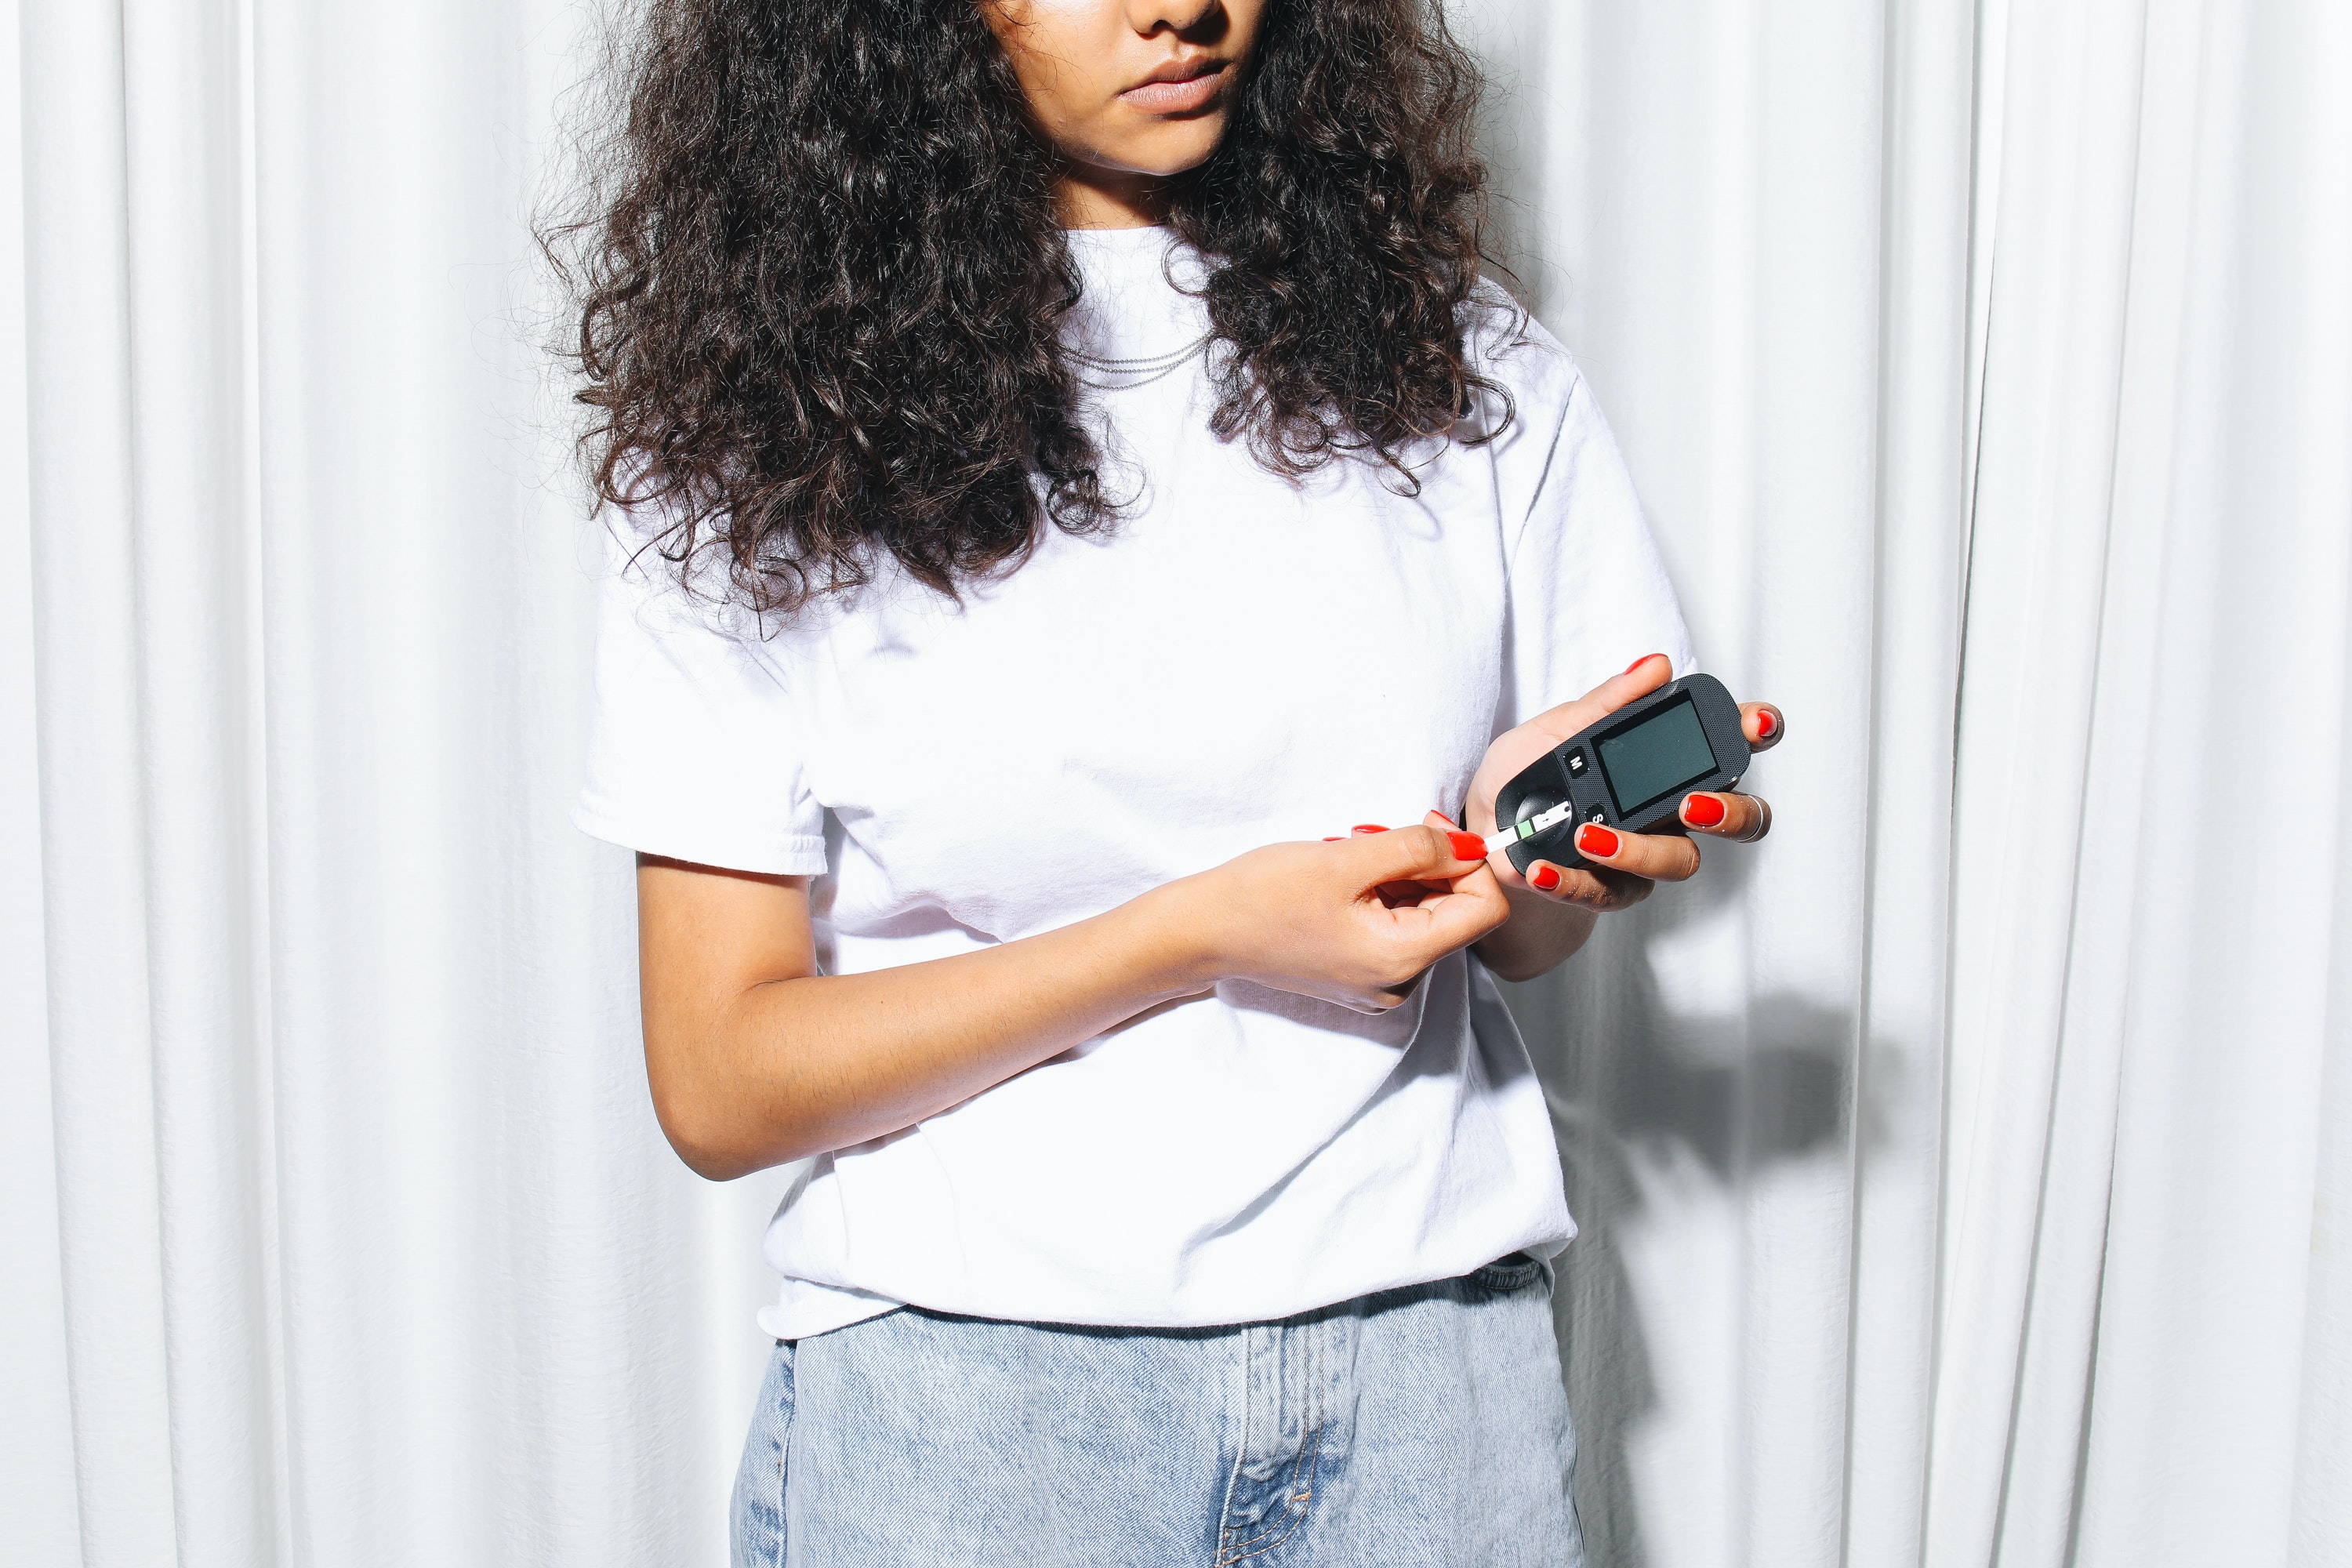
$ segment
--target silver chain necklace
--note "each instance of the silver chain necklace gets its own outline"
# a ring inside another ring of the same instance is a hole
[[[1166,376],[1202,353],[1214,334],[1206,332],[1184,347],[1152,356],[1137,358],[1096,356],[1066,345],[1064,353],[1081,369],[1080,380],[1103,390],[1123,390],[1144,385]],[[1107,380],[1087,375],[1086,371],[1097,372]]]

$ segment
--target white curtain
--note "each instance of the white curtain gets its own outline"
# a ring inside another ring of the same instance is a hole
[[[2352,527],[2352,9],[2336,3],[1811,3],[1481,5],[1476,32],[1508,82],[1494,132],[1532,287],[1618,420],[1712,667],[1790,707],[1790,740],[1752,775],[1782,811],[1769,848],[1614,925],[1604,945],[1521,1000],[1556,1068],[1572,1200],[1590,1229],[1570,1254],[1560,1319],[1589,1455],[1580,1489],[1604,1563],[2241,1564],[2352,1563],[2352,1109],[2345,824]]]
[[[1562,1276],[1560,1326],[1585,1449],[1579,1490],[1595,1564],[2316,1564],[2352,1562],[2352,856],[2344,830],[2352,642],[2352,10],[2336,0],[1475,1],[1459,14],[1496,79],[1488,128],[1505,244],[1529,298],[1580,354],[1623,437],[1711,668],[1787,708],[1792,734],[1752,775],[1780,808],[1773,840],[1620,921],[1573,965],[1516,998],[1554,1089],[1580,1238]],[[357,8],[272,0],[0,0],[0,1555],[12,1564],[719,1563],[727,1479],[759,1363],[757,1235],[774,1181],[702,1186],[660,1144],[636,1059],[627,865],[563,824],[580,726],[592,553],[536,342],[547,317],[527,231],[587,17],[560,0],[437,0]]]

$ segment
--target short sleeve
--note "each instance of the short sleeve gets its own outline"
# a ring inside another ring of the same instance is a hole
[[[820,874],[826,869],[822,806],[805,787],[793,706],[772,660],[759,645],[731,636],[686,598],[657,552],[635,552],[619,529],[608,537],[595,642],[593,697],[583,784],[572,820],[591,836],[639,851],[705,865],[771,874]]]
[[[1680,608],[1642,510],[1622,454],[1585,382],[1559,347],[1533,324],[1525,351],[1564,380],[1564,395],[1522,399],[1522,416],[1557,409],[1557,424],[1548,432],[1538,424],[1508,455],[1517,470],[1499,474],[1507,531],[1517,516],[1517,537],[1506,536],[1509,552],[1506,666],[1498,732],[1582,694],[1646,654],[1665,653],[1678,676],[1689,673],[1695,661]]]

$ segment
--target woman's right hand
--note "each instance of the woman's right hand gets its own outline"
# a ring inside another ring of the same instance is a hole
[[[1160,889],[1172,927],[1193,955],[1203,987],[1234,977],[1370,1013],[1385,1012],[1407,999],[1422,974],[1443,956],[1471,944],[1503,923],[1510,910],[1477,836],[1425,825],[1321,843],[1270,845]]]
[[[1400,1004],[1432,963],[1496,928],[1509,911],[1478,839],[1427,825],[1331,843],[1272,845],[1061,928],[946,957],[839,976],[819,971],[807,877],[756,875],[640,856],[640,983],[649,1078],[664,1131],[693,1170],[717,1180],[894,1133],[1154,1008],[1236,977],[1378,1014]]]

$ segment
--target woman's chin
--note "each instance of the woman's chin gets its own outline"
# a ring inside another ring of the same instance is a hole
[[[1224,116],[1221,113],[1213,116],[1178,121],[1155,120],[1106,152],[1099,162],[1105,166],[1155,179],[1173,178],[1202,166],[1213,153],[1223,134]]]

